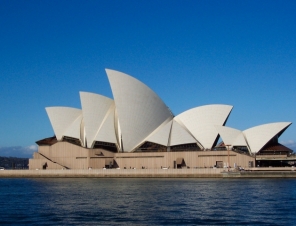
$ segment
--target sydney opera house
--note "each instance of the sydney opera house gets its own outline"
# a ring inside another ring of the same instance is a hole
[[[235,167],[235,166],[252,167],[256,165],[265,166],[284,164],[281,160],[289,156],[293,151],[277,142],[279,138],[292,122],[279,122],[255,126],[243,131],[233,128],[227,127],[226,123],[233,107],[229,105],[217,104],[201,106],[190,109],[178,115],[174,115],[167,105],[163,102],[155,92],[138,80],[126,74],[113,70],[106,70],[112,91],[114,100],[96,93],[80,92],[81,109],[66,107],[47,107],[46,110],[54,132],[54,136],[37,141],[38,150],[29,161],[29,169],[88,169],[117,168],[126,169],[135,168],[139,169],[174,168]]]

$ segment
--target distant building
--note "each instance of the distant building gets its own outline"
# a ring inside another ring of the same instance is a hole
[[[246,167],[255,166],[255,155],[273,155],[286,157],[293,153],[290,149],[278,143],[278,137],[290,126],[292,122],[284,122],[272,123],[258,126],[242,131],[225,126],[233,106],[217,104],[201,106],[186,111],[176,116],[171,111],[159,97],[148,87],[138,80],[126,74],[117,71],[106,69],[113,94],[114,100],[98,94],[85,92],[80,92],[81,109],[66,107],[51,107],[45,108],[56,136],[35,142],[40,146],[29,163],[30,169],[40,168],[54,169],[67,168],[74,169],[101,168],[105,167],[112,168],[154,168],[169,167],[173,168],[196,167],[227,167],[229,161],[231,167],[238,166]],[[271,164],[270,160],[262,159],[260,165]],[[217,145],[220,136],[223,142]]]

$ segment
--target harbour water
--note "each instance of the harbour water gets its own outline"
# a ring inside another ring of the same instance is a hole
[[[296,179],[173,179],[109,178],[84,178],[10,179],[0,179],[0,202],[1,206],[0,225],[140,225],[296,225]]]

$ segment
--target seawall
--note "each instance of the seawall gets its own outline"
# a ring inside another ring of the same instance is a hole
[[[89,170],[85,169],[75,170],[0,170],[0,178],[87,178],[155,178],[296,178],[296,171],[294,171],[294,168],[280,168],[274,169],[266,168],[251,168],[246,171],[234,171],[228,172],[223,169],[201,168],[203,169],[104,169],[95,169]]]
[[[83,178],[87,177],[94,178],[149,178],[222,178],[222,173],[223,169],[212,169],[209,168],[205,169],[104,169],[95,169],[89,170],[85,169],[75,170],[6,170],[0,171],[0,177],[5,178],[20,178],[24,177],[31,178],[48,178],[52,177],[57,178]]]
[[[223,178],[296,178],[296,172],[292,171],[246,171],[242,172],[222,172]]]

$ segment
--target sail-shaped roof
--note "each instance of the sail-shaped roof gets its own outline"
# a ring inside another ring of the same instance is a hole
[[[242,131],[232,128],[224,126],[215,126],[215,127],[220,135],[225,145],[236,146],[247,146],[247,144],[246,142]]]
[[[115,108],[114,102],[111,107],[107,113],[105,119],[102,124],[102,125],[99,129],[97,134],[96,135],[95,140],[98,141],[113,143],[117,143],[116,135],[115,130],[114,116],[115,110],[114,112]]]
[[[171,129],[172,125],[172,120],[168,121],[170,122],[165,122],[164,125],[160,126],[160,128],[149,137],[148,136],[147,141],[149,141],[155,143],[160,144],[164,146],[168,146],[170,134]]]
[[[98,94],[86,92],[80,92],[80,96],[84,121],[86,139],[87,141],[87,148],[91,148],[98,132],[107,114],[107,113],[114,104],[113,100],[107,97]]]
[[[170,146],[171,146],[183,144],[194,143],[196,143],[196,140],[185,130],[177,121],[173,120],[172,131],[171,129]]]
[[[212,104],[214,105],[207,105],[194,108],[186,111],[182,113],[175,117],[176,121],[177,121],[187,129],[202,146],[206,149],[210,149],[214,146],[217,139],[218,133],[214,125],[225,125],[228,117],[233,107],[229,105]]]
[[[256,126],[243,131],[244,134],[247,140],[250,150],[252,153],[256,153],[260,151],[263,147],[266,144],[274,137],[277,135],[279,136],[293,123],[289,122],[278,122],[276,123],[272,123]]]
[[[155,92],[138,80],[126,74],[113,70],[106,69],[106,70],[114,98],[119,121],[123,143],[123,148],[125,152],[131,152],[144,141],[149,135],[165,121],[174,118],[168,108]]]
[[[170,110],[154,91],[138,80],[126,74],[114,70],[106,69],[107,74],[114,98],[114,100],[98,94],[86,92],[80,92],[82,110],[68,107],[48,107],[46,110],[56,136],[57,140],[62,140],[64,136],[80,139],[82,146],[93,147],[95,141],[99,141],[112,143],[116,143],[118,148],[122,151],[129,152],[133,151],[143,143],[147,141],[159,144],[165,146],[171,146],[191,143],[195,143],[201,148],[208,149],[212,149],[216,143],[220,134],[226,145],[237,146],[247,146],[252,153],[257,153],[272,139],[281,135],[292,123],[286,122],[272,123],[258,126],[242,131],[224,126],[227,120],[233,107],[229,105],[214,104],[197,107],[186,111],[174,117]]]
[[[47,107],[46,110],[52,126],[57,139],[58,140],[62,140],[63,136],[64,136],[68,133],[74,136],[76,137],[74,138],[80,139],[80,135],[77,138],[77,134],[80,134],[80,128],[79,126],[77,129],[77,133],[73,132],[73,128],[76,128],[78,124],[80,127],[81,119],[82,111],[79,109],[67,107]]]

